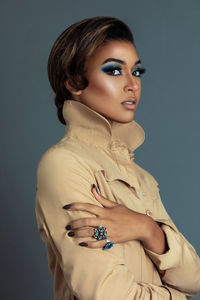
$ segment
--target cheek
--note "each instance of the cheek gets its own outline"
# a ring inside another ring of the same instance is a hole
[[[111,77],[111,78],[104,76],[99,76],[99,77],[89,81],[90,82],[89,86],[91,91],[97,92],[102,94],[100,95],[114,95],[119,93],[120,85],[116,78]]]

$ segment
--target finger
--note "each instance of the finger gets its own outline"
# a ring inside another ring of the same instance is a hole
[[[103,248],[106,244],[107,243],[106,240],[103,240],[99,241],[95,241],[93,242],[89,241],[85,241],[83,242],[88,244],[87,248],[93,248],[94,249],[99,248]],[[79,244],[80,246],[80,243]]]
[[[102,196],[98,193],[97,192],[94,186],[92,189],[92,191],[95,197],[104,207],[109,208],[119,205],[117,203],[105,198],[105,197]]]
[[[92,227],[88,227],[90,228],[84,228],[72,231],[69,232],[68,235],[76,238],[83,237],[93,237],[94,233],[94,228]],[[74,232],[74,235],[71,235],[70,232]]]
[[[84,227],[93,227],[103,225],[101,226],[106,227],[106,223],[104,219],[100,218],[80,218],[82,219],[77,219],[69,223],[69,224],[71,227],[71,229],[76,229]]]
[[[87,203],[73,202],[75,203],[71,203],[70,208],[68,208],[69,211],[78,210],[85,211],[93,214],[97,216],[103,216],[104,208],[98,206],[93,204]]]

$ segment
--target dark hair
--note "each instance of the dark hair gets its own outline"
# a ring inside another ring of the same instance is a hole
[[[135,47],[133,36],[128,26],[123,22],[117,18],[105,16],[99,16],[97,17],[84,19],[68,27],[56,40],[51,50],[48,61],[48,76],[51,86],[55,93],[55,104],[57,107],[57,115],[61,123],[65,124],[62,112],[64,101],[68,99],[73,99],[71,94],[64,84],[67,79],[70,79],[71,86],[77,90],[82,90],[86,88],[88,84],[88,80],[84,77],[85,71],[85,64],[88,59],[94,52],[97,48],[112,40],[123,40],[131,42]]]

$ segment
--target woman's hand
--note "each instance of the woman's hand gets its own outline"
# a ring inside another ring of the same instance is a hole
[[[124,206],[107,199],[97,193],[95,187],[91,189],[95,198],[102,204],[103,208],[89,203],[84,203],[76,202],[69,205],[62,207],[70,211],[79,210],[86,211],[95,215],[95,218],[83,218],[75,220],[69,223],[66,227],[67,230],[72,230],[67,234],[73,238],[80,237],[92,237],[94,233],[94,227],[102,225],[104,227],[106,227],[107,234],[107,238],[112,242],[117,243],[126,242],[132,240],[142,240],[147,238],[147,232],[148,234],[147,225],[147,221],[149,217],[143,214],[134,211]],[[88,241],[83,244],[87,243],[89,248],[97,248],[102,247],[106,244],[106,240],[99,241],[94,238],[94,242]]]

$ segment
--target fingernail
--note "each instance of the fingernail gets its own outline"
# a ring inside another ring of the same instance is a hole
[[[89,245],[87,243],[83,242],[79,243],[80,246],[84,246],[87,247]]]
[[[69,209],[71,205],[72,204],[68,204],[64,206],[63,205],[63,209]]]
[[[74,236],[75,234],[75,233],[71,231],[71,232],[68,233],[68,236]]]
[[[71,228],[70,224],[69,226],[68,224],[65,228],[67,229],[65,230],[70,230]]]
[[[97,193],[98,193],[98,190],[95,184],[93,184],[92,187],[95,188]]]

